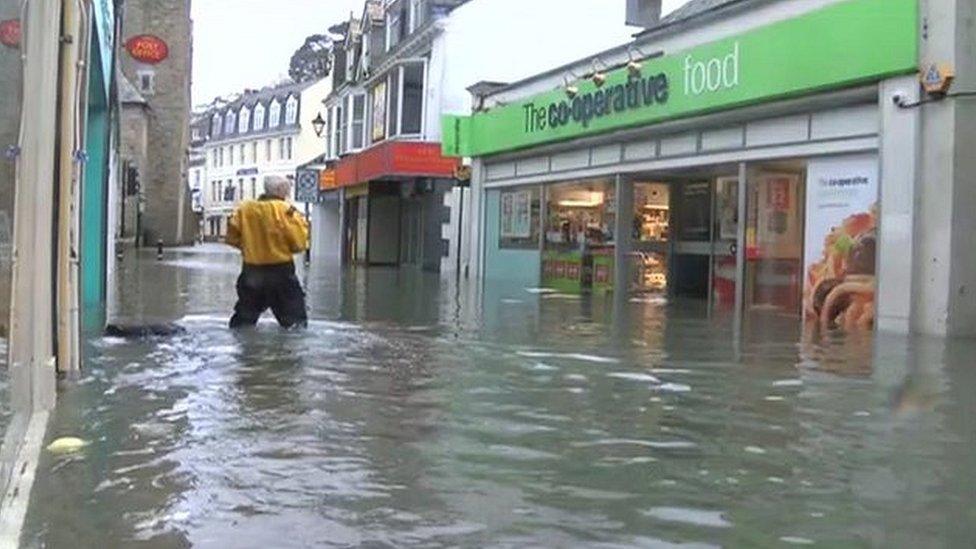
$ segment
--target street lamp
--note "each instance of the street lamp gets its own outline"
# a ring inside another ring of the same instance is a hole
[[[326,122],[323,118],[320,111],[312,122],[313,128],[315,133],[318,137],[322,137],[323,132],[325,128]]]

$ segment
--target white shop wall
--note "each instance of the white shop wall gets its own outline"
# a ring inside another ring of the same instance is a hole
[[[435,39],[431,63],[431,82],[439,82],[442,87],[441,104],[427,109],[428,131],[432,139],[439,139],[441,114],[471,114],[472,102],[468,87],[480,81],[514,82],[606,49],[627,43],[636,29],[625,25],[625,2],[608,2],[604,0],[572,0],[571,6],[564,0],[474,0],[454,10],[445,22],[444,32]]]

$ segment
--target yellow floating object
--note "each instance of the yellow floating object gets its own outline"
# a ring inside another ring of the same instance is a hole
[[[53,453],[62,454],[76,452],[90,444],[86,441],[76,437],[63,437],[55,440],[49,445],[47,446],[47,450]]]

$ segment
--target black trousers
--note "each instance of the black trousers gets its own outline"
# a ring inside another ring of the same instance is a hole
[[[307,317],[305,294],[295,273],[294,264],[290,262],[285,264],[256,266],[244,264],[237,282],[238,301],[235,307],[235,312],[230,321],[230,328],[254,326],[263,312],[270,308],[279,324],[286,328],[307,326]]]

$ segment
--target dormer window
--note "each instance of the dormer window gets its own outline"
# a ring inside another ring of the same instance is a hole
[[[224,129],[224,133],[229,135],[233,133],[235,129],[236,123],[236,117],[234,111],[228,111],[225,118]]]
[[[220,136],[221,132],[222,124],[222,116],[218,113],[213,116],[212,121],[212,130],[211,132],[215,138],[216,137]]]
[[[274,99],[272,103],[270,108],[269,123],[269,128],[274,128],[278,127],[280,123],[281,113],[281,106],[277,99]]]
[[[290,96],[286,103],[286,114],[285,121],[287,125],[294,125],[297,123],[298,107],[298,99],[294,96]]]
[[[253,122],[253,129],[258,132],[264,128],[265,120],[265,108],[263,104],[259,103],[254,107]]]
[[[397,1],[388,5],[385,17],[385,48],[388,52],[399,43],[401,36],[400,28],[401,22],[401,4]]]
[[[408,32],[412,33],[419,27],[422,22],[422,0],[408,0],[408,13],[409,17],[408,28]]]
[[[250,127],[250,116],[251,112],[249,108],[245,106],[240,110],[238,129],[238,133],[242,134],[247,133]]]

